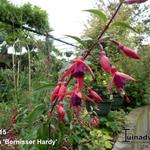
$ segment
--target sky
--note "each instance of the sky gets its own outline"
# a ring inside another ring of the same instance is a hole
[[[82,31],[84,22],[87,20],[88,14],[87,12],[81,11],[83,10],[91,8],[93,8],[95,2],[92,0],[9,0],[15,4],[20,5],[21,5],[27,2],[31,2],[30,3],[38,6],[47,11],[47,12],[49,16],[49,22],[51,26],[55,31],[56,33],[64,35],[64,34],[68,34],[79,35]]]
[[[88,19],[89,15],[89,13],[82,10],[84,10],[89,9],[94,7],[96,0],[9,0],[13,3],[17,5],[21,5],[25,3],[29,2],[34,5],[36,5],[47,11],[49,18],[49,22],[51,27],[54,31],[51,34],[55,36],[57,38],[63,38],[61,39],[66,40],[69,42],[75,42],[70,39],[65,39],[63,35],[69,35],[80,36],[82,32],[84,29],[84,25]],[[58,45],[60,49],[66,48],[66,45],[56,42],[55,45]]]
[[[84,25],[85,25],[90,15],[88,12],[82,11],[84,10],[94,8],[96,5],[96,0],[9,0],[13,3],[17,5],[22,5],[25,3],[29,2],[34,5],[36,5],[47,11],[49,18],[50,27],[55,31],[51,32],[51,34],[55,37],[66,41],[72,43],[76,42],[75,41],[69,38],[64,38],[63,34],[64,35],[69,35],[80,36],[82,33],[84,29]],[[55,41],[54,43],[55,47],[62,51],[72,51],[73,49],[72,50],[73,47],[63,44],[59,42]]]

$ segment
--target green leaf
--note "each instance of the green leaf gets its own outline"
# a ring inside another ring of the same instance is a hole
[[[37,119],[38,117],[39,119],[39,117],[43,112],[45,109],[45,105],[43,104],[39,104],[41,105],[36,106],[34,110],[29,114],[28,119],[30,124],[34,123]]]
[[[110,141],[106,141],[104,145],[105,145],[105,148],[110,149],[112,148],[112,145]]]
[[[65,128],[63,123],[59,123],[58,127],[59,125],[60,134],[60,138],[61,140],[64,139]]]
[[[129,23],[123,22],[117,21],[119,22],[115,22],[111,25],[114,26],[122,27],[124,29],[129,29],[135,32],[137,32],[134,28],[129,25]]]
[[[39,127],[37,133],[37,139],[43,139],[44,140],[45,138],[45,141],[48,137],[48,126],[44,124],[40,126]]]
[[[73,133],[71,137],[73,141],[73,144],[75,144],[79,142],[80,140],[79,136],[74,133]]]
[[[86,43],[78,37],[76,36],[68,35],[64,35],[71,38],[75,40],[79,43],[84,47],[86,47]]]
[[[49,137],[48,132],[48,128],[46,124],[42,124],[44,125],[39,126],[37,133],[37,139],[40,140],[38,139],[44,140],[48,140],[48,135]],[[49,149],[48,147],[51,145],[46,144],[36,144],[37,149],[36,147],[36,149],[40,150],[38,149],[42,150]]]
[[[101,11],[97,9],[87,9],[89,10],[85,10],[83,11],[87,11],[96,15],[105,22],[107,21],[107,16]]]
[[[55,84],[54,83],[50,83],[44,82],[42,83],[41,81],[42,85],[35,89],[34,88],[34,92],[39,92],[39,91],[48,89],[55,86]]]

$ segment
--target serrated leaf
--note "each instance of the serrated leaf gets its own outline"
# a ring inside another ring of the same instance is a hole
[[[87,9],[89,10],[85,10],[83,11],[87,11],[96,15],[105,22],[107,21],[107,16],[101,11],[97,9]]]
[[[45,109],[45,105],[43,104],[39,104],[41,105],[36,106],[34,110],[29,114],[28,119],[30,124],[34,123],[37,119],[43,112]]]
[[[86,47],[86,43],[78,37],[76,36],[68,35],[64,35],[71,38],[75,40],[79,43],[84,47]]]
[[[129,23],[123,22],[115,22],[111,25],[114,26],[116,26],[129,29],[135,32],[137,32],[134,28],[129,25]]]

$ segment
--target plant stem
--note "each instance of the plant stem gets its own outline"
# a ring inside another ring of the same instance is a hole
[[[17,89],[19,86],[19,81],[20,77],[19,79],[20,75],[20,60],[18,60],[18,64],[17,77]]]
[[[16,101],[17,101],[17,97],[16,84],[16,80],[15,67],[15,56],[13,52],[12,56],[12,60],[13,68],[13,75],[14,89],[14,96]]]
[[[122,1],[118,6],[116,10],[106,25],[102,31],[97,38],[96,42],[89,48],[85,56],[84,57],[85,60],[87,57],[90,53],[96,46],[98,42],[107,30],[115,17],[117,14],[123,3]]]

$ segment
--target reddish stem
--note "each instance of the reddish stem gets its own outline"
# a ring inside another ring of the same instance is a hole
[[[124,2],[121,2],[114,13],[109,21],[104,28],[100,34],[97,38],[96,42],[89,48],[85,56],[84,57],[85,60],[90,53],[96,46],[98,42],[102,37],[109,27],[113,20],[117,14],[123,3]]]

